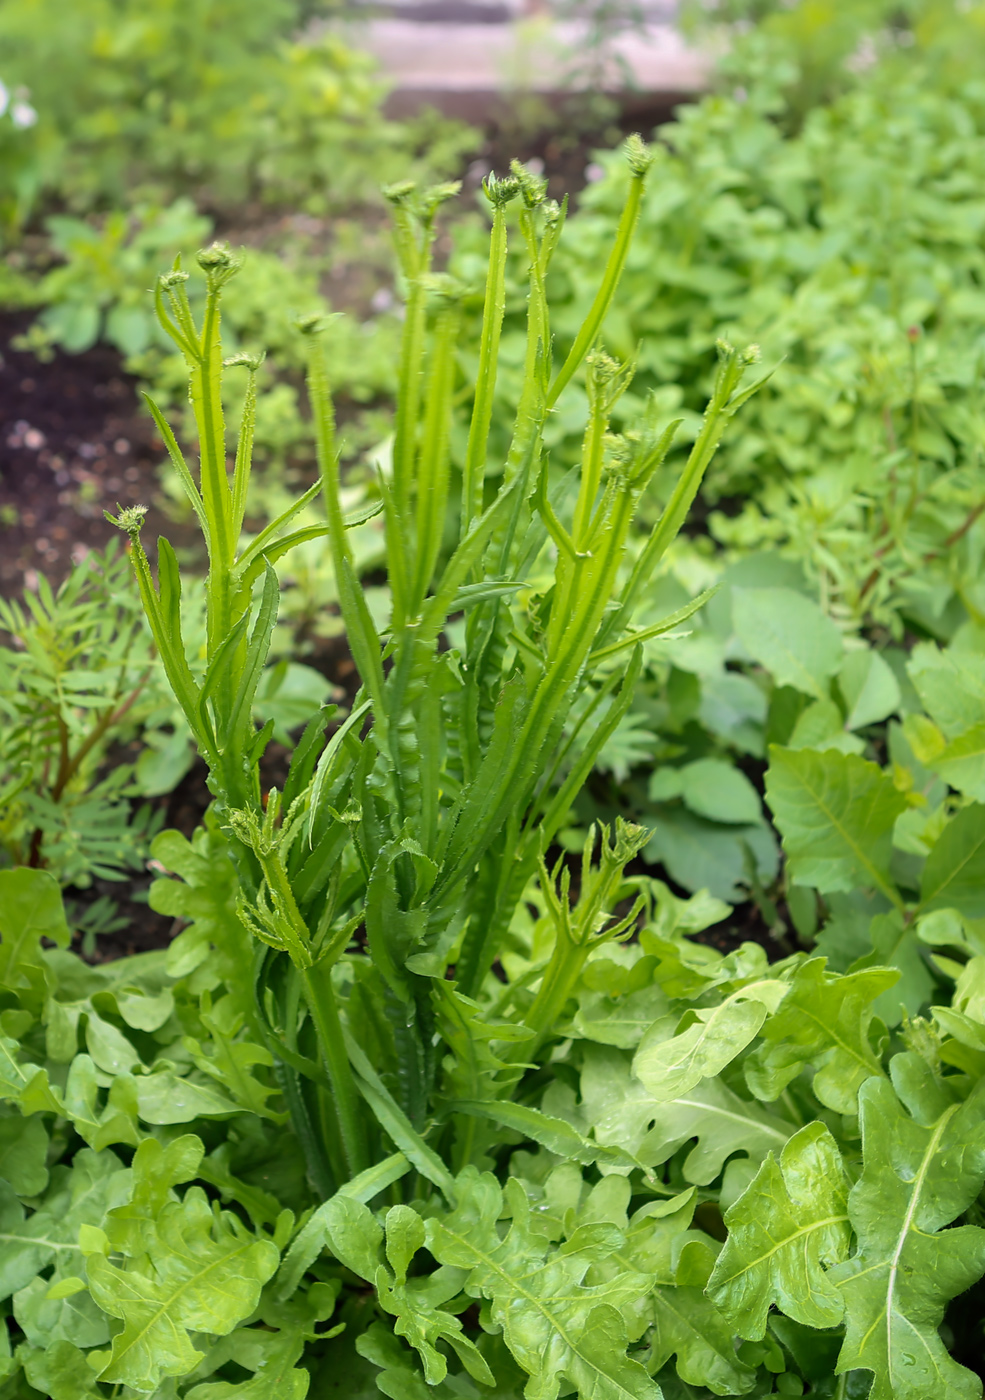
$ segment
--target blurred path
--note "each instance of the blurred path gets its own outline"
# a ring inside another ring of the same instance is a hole
[[[590,21],[559,17],[548,8],[509,0],[393,0],[354,29],[359,45],[375,55],[394,89],[387,105],[392,115],[403,116],[424,105],[434,105],[451,115],[478,122],[523,92],[549,97],[581,89],[618,93],[628,108],[670,107],[704,88],[709,68],[707,57],[688,47],[674,24],[674,0],[653,0],[636,8],[637,22],[599,45]]]

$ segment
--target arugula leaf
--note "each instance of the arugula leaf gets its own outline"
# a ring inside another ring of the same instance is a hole
[[[192,1370],[205,1355],[194,1347],[189,1333],[203,1332],[218,1336],[230,1331],[255,1309],[262,1285],[274,1274],[280,1252],[270,1239],[257,1239],[231,1212],[214,1213],[202,1189],[191,1186],[181,1201],[168,1201],[154,1218],[143,1220],[138,1253],[124,1270],[97,1253],[87,1260],[88,1281],[93,1298],[106,1313],[123,1321],[122,1329],[113,1336],[111,1349],[100,1358],[99,1380],[124,1384],[140,1391],[154,1391],[164,1376],[181,1376]]]
[[[619,1308],[647,1290],[650,1279],[631,1269],[597,1285],[582,1283],[591,1264],[616,1252],[624,1236],[614,1227],[595,1230],[551,1253],[545,1237],[532,1232],[528,1201],[518,1181],[507,1183],[505,1199],[513,1219],[505,1237],[501,1237],[495,1225],[504,1207],[504,1193],[493,1176],[468,1168],[457,1178],[459,1206],[449,1216],[427,1220],[427,1246],[439,1262],[465,1271],[464,1288],[469,1295],[489,1299],[489,1320],[501,1329],[512,1354],[530,1378],[523,1392],[528,1400],[556,1400],[563,1376],[574,1386],[582,1400],[659,1400],[660,1392],[639,1363],[626,1355],[627,1327]]]
[[[746,1190],[724,1215],[729,1236],[707,1284],[708,1295],[742,1337],[757,1340],[765,1335],[769,1310],[774,1305],[805,1326],[824,1329],[840,1322],[844,1304],[838,1289],[827,1278],[825,1268],[846,1260],[850,1241],[847,1205],[849,1182],[836,1142],[825,1124],[814,1122],[797,1132],[783,1148],[778,1161],[771,1152]]]
[[[904,1081],[901,1062],[911,1058],[907,1054],[893,1059],[893,1086],[885,1079],[870,1079],[859,1092],[864,1168],[849,1197],[848,1214],[859,1241],[855,1256],[831,1270],[827,1278],[841,1289],[845,1305],[846,1333],[837,1373],[860,1367],[874,1372],[871,1400],[924,1400],[933,1393],[958,1400],[978,1400],[982,1382],[949,1357],[937,1330],[947,1302],[985,1274],[985,1230],[970,1224],[944,1229],[976,1199],[985,1178],[985,1084],[980,1083],[964,1103],[952,1101],[937,1116]]]
[[[824,958],[811,958],[797,968],[784,1004],[763,1026],[759,1043],[744,1063],[744,1073],[751,1092],[764,1101],[774,1101],[807,1064],[814,1066],[813,1092],[823,1105],[843,1113],[855,1113],[859,1088],[869,1077],[882,1075],[881,1062],[869,1043],[874,1001],[896,983],[899,975],[891,969],[874,968],[843,975],[826,973]]]
[[[406,1206],[394,1206],[388,1211],[385,1223],[385,1256],[389,1269],[383,1261],[384,1231],[364,1204],[340,1192],[324,1208],[323,1221],[331,1249],[347,1268],[374,1284],[380,1305],[396,1318],[395,1334],[406,1338],[421,1358],[427,1383],[436,1386],[447,1376],[447,1360],[435,1345],[440,1339],[450,1345],[471,1375],[486,1384],[493,1384],[493,1377],[477,1348],[464,1334],[460,1320],[439,1305],[460,1294],[465,1275],[458,1269],[441,1269],[424,1278],[407,1279],[408,1264],[425,1243],[425,1224],[416,1211]]]
[[[795,1130],[794,1125],[763,1109],[759,1103],[744,1100],[718,1078],[705,1081],[669,1104],[659,1105],[631,1072],[627,1058],[617,1050],[599,1046],[587,1046],[581,1078],[581,1103],[574,1113],[584,1128],[593,1127],[597,1141],[621,1147],[647,1166],[660,1165],[691,1139],[697,1140],[682,1163],[683,1179],[701,1186],[716,1179],[731,1154],[744,1151],[757,1163],[771,1150],[779,1150]],[[557,1095],[543,1102],[553,1112],[558,1112]]]
[[[682,1098],[703,1079],[715,1077],[754,1039],[770,1012],[775,1012],[789,989],[786,983],[773,979],[766,979],[740,988],[717,1007],[688,1012],[685,1017],[686,1027],[667,1039],[664,1025],[660,1022],[645,1036],[633,1062],[633,1071],[657,1103],[661,1104]]]

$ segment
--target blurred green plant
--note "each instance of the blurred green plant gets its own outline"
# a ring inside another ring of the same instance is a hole
[[[664,128],[625,281],[626,295],[606,320],[606,339],[624,356],[637,356],[639,388],[663,391],[665,410],[684,414],[683,436],[694,431],[707,384],[706,356],[717,338],[756,339],[778,371],[750,409],[748,431],[725,446],[704,488],[711,536],[735,557],[769,547],[802,564],[823,607],[848,628],[876,625],[899,639],[906,628],[946,638],[966,616],[985,616],[979,563],[985,543],[980,461],[985,432],[981,400],[983,357],[982,302],[985,153],[985,93],[969,56],[985,54],[985,9],[928,3],[909,6],[911,44],[887,40],[863,74],[846,72],[846,92],[808,111],[799,127],[786,131],[782,82],[755,62],[755,30],[730,54],[729,88],[679,110],[677,122]],[[548,277],[559,347],[569,346],[589,300],[590,277],[618,219],[626,187],[624,170],[611,154],[598,157],[607,174],[587,189]],[[808,29],[835,8],[860,44],[870,17],[868,9],[804,3],[776,10],[776,35],[804,27],[783,49],[792,65],[810,48]],[[583,397],[555,416],[547,435],[559,466],[573,462],[587,409]],[[513,367],[521,363],[523,271],[517,262],[508,280],[504,352]],[[452,268],[468,277],[482,234],[462,226]],[[502,398],[516,400],[520,383],[515,368],[499,382]],[[631,392],[615,412],[631,417],[641,401]],[[962,32],[967,40],[958,63],[954,44]]]
[[[40,173],[35,192],[77,210],[130,208],[135,199],[164,203],[192,191],[199,204],[228,208],[256,198],[314,209],[365,198],[365,167],[371,163],[378,179],[406,167],[426,146],[438,166],[460,154],[464,128],[426,118],[416,127],[384,121],[379,109],[382,88],[367,57],[352,50],[333,31],[301,32],[308,11],[295,0],[261,0],[245,9],[233,0],[79,0],[67,9],[57,0],[9,0],[0,10],[0,46],[9,85],[26,84],[41,115],[37,145]]]

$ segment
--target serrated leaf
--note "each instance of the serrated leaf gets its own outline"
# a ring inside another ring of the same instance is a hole
[[[258,1239],[227,1211],[216,1216],[200,1188],[190,1187],[183,1200],[166,1203],[155,1220],[143,1223],[141,1257],[122,1270],[97,1253],[87,1260],[88,1283],[95,1300],[104,1311],[124,1324],[113,1338],[111,1352],[98,1375],[103,1382],[128,1385],[139,1391],[154,1391],[163,1377],[187,1375],[204,1356],[194,1348],[189,1334],[198,1331],[222,1337],[255,1309],[262,1286],[276,1269],[280,1253],[270,1240]]]
[[[660,1036],[655,1039],[652,1032],[645,1036],[633,1062],[633,1072],[642,1082],[656,1103],[667,1103],[687,1093],[703,1079],[716,1076],[753,1040],[770,1012],[775,1012],[787,991],[787,984],[774,979],[766,979],[736,991],[719,1006],[688,1013],[696,1019],[681,1032],[667,1039],[659,1023],[654,1029]]]
[[[787,588],[746,589],[732,586],[732,615],[736,634],[750,655],[772,674],[778,685],[789,685],[818,699],[827,699],[827,682],[840,668],[844,650],[841,634],[836,626],[810,598]]]
[[[961,809],[946,826],[929,853],[921,878],[921,912],[942,908],[953,908],[971,918],[985,917],[985,805],[974,803]]]
[[[0,1196],[0,1298],[4,1298],[29,1285],[38,1274],[56,1260],[70,1263],[70,1272],[81,1272],[82,1258],[78,1245],[79,1228],[85,1224],[99,1225],[127,1182],[129,1176],[113,1153],[83,1149],[75,1154],[71,1168],[61,1166],[53,1168],[51,1186],[39,1209],[29,1215],[5,1183]]]
[[[979,1400],[982,1382],[949,1357],[937,1330],[948,1301],[972,1285],[985,1271],[985,1230],[967,1225],[944,1229],[976,1199],[985,1177],[985,1085],[979,1084],[965,1103],[951,1103],[936,1120],[928,1121],[908,1095],[902,1104],[887,1079],[872,1079],[863,1086],[859,1096],[864,1168],[849,1197],[849,1215],[859,1243],[854,1258],[833,1268],[828,1278],[841,1289],[845,1302],[846,1332],[837,1372],[863,1367],[875,1374],[869,1400],[927,1400],[927,1396],[947,1396],[949,1400]]]
[[[898,902],[889,875],[893,827],[898,816],[907,808],[906,798],[879,767],[854,755],[834,752],[794,751],[771,745],[766,782],[767,799],[783,837],[790,877],[797,883],[809,885],[824,893],[874,885]]]
[[[472,1377],[492,1385],[492,1375],[473,1342],[464,1335],[460,1320],[439,1305],[460,1293],[465,1275],[458,1269],[443,1269],[423,1278],[406,1279],[406,1270],[412,1258],[425,1243],[425,1222],[408,1206],[394,1206],[387,1214],[385,1226],[385,1254],[393,1271],[385,1267],[381,1250],[384,1232],[365,1205],[340,1193],[329,1202],[324,1212],[325,1228],[332,1251],[350,1270],[375,1284],[379,1305],[396,1318],[395,1333],[405,1338],[420,1356],[428,1385],[440,1384],[447,1374],[447,1361],[435,1344],[440,1340],[450,1345]]]
[[[760,1034],[760,1042],[747,1059],[743,1068],[751,1091],[764,1101],[774,1101],[807,1064],[814,1068],[813,1091],[822,1104],[842,1113],[856,1112],[858,1089],[868,1077],[883,1074],[880,1061],[870,1045],[868,1033],[875,1000],[897,982],[898,973],[878,967],[844,975],[826,973],[824,958],[812,958],[798,966],[785,1001],[777,1013],[766,1022]]]
[[[612,1253],[622,1235],[608,1225],[600,1236],[592,1231],[582,1246],[573,1241],[553,1251],[545,1237],[530,1231],[529,1208],[521,1186],[514,1180],[507,1188],[512,1221],[504,1238],[495,1226],[503,1207],[503,1193],[494,1177],[468,1169],[457,1178],[459,1206],[448,1216],[427,1221],[429,1250],[440,1262],[466,1271],[465,1292],[489,1300],[489,1318],[500,1328],[512,1354],[530,1378],[523,1392],[527,1400],[554,1400],[565,1377],[583,1400],[659,1400],[660,1392],[639,1363],[626,1356],[627,1326],[618,1308],[647,1288],[647,1277],[631,1270],[594,1286],[581,1282],[592,1263]]]
[[[593,1128],[597,1141],[624,1148],[649,1167],[661,1164],[692,1138],[698,1140],[681,1165],[685,1180],[699,1185],[711,1182],[721,1171],[727,1157],[742,1151],[758,1164],[771,1150],[779,1150],[795,1129],[793,1125],[763,1109],[760,1104],[743,1100],[719,1079],[707,1080],[668,1105],[659,1105],[631,1072],[626,1055],[607,1047],[587,1045],[581,1080],[581,1104],[576,1111],[585,1129]]]
[[[708,1282],[707,1293],[741,1337],[757,1340],[765,1335],[769,1310],[774,1305],[800,1323],[815,1328],[833,1327],[842,1319],[843,1297],[827,1278],[825,1269],[846,1259],[850,1241],[847,1205],[849,1182],[837,1144],[826,1126],[818,1122],[806,1125],[785,1144],[778,1161],[771,1152],[744,1193],[724,1215],[729,1235]]]

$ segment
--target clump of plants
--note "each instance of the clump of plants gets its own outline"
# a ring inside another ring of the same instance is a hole
[[[802,951],[771,965],[756,943],[725,956],[688,938],[720,921],[728,907],[706,892],[683,900],[632,864],[648,833],[621,817],[590,832],[579,862],[559,858],[556,840],[597,756],[628,710],[646,647],[708,601],[699,595],[658,620],[640,619],[655,568],[678,532],[728,421],[759,387],[741,382],[756,353],[722,345],[703,423],[677,479],[658,475],[677,428],[651,400],[633,426],[611,431],[633,369],[600,348],[599,328],[618,291],[652,156],[635,138],[627,143],[628,195],[595,298],[566,358],[555,361],[545,280],[565,218],[523,166],[485,185],[493,213],[481,339],[460,491],[449,468],[463,287],[431,268],[435,218],[451,187],[389,190],[407,292],[393,461],[378,479],[391,598],[390,617],[375,621],[355,575],[349,532],[366,514],[343,513],[331,397],[316,319],[305,324],[324,522],[297,526],[305,496],[242,548],[257,356],[223,362],[219,304],[236,262],[222,246],[199,255],[209,286],[202,322],[193,318],[178,265],[159,280],[158,312],[187,360],[202,466],[194,473],[159,410],[151,407],[209,546],[204,657],[192,667],[181,618],[182,571],[167,540],[158,541],[155,570],[141,540],[141,510],[120,512],[148,621],[170,685],[208,765],[214,805],[194,840],[159,834],[153,906],[186,922],[167,950],[91,969],[65,950],[68,934],[55,883],[43,870],[0,871],[2,1293],[6,1315],[0,1363],[11,1396],[147,1395],[202,1400],[318,1395],[613,1400],[780,1394],[917,1400],[934,1387],[971,1400],[982,1387],[957,1358],[944,1310],[985,1272],[977,1203],[985,1173],[978,943],[964,899],[972,821],[944,807],[919,890],[889,871],[887,830],[910,800],[857,753],[774,751],[768,788],[796,878],[807,891],[873,890],[890,905],[884,943],[932,920],[940,956],[933,1016],[891,1016],[899,973],[872,960],[839,973]],[[254,723],[253,707],[278,609],[278,562],[312,538],[325,541],[361,689],[347,714],[322,710],[297,744],[283,789],[263,790],[257,766],[273,727]],[[529,265],[522,390],[503,454],[492,452],[511,207]],[[547,475],[545,425],[582,374],[589,407],[578,463],[558,480]],[[228,471],[220,383],[224,371],[247,377],[234,468]],[[632,520],[659,482],[657,522],[640,550],[627,549]]]

